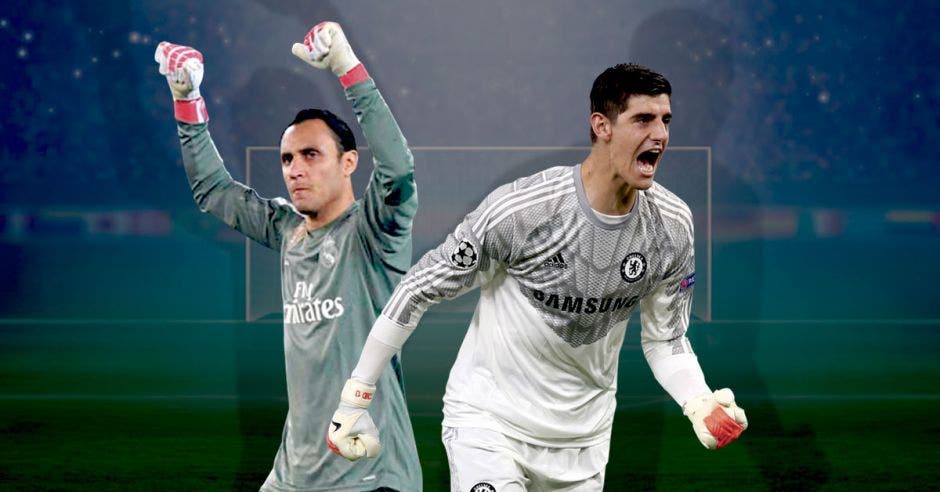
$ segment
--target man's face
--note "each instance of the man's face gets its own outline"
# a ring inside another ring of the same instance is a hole
[[[655,173],[668,142],[669,126],[671,119],[670,97],[664,93],[656,96],[634,95],[629,98],[626,110],[618,115],[617,120],[611,123],[609,144],[611,161],[620,177],[632,188],[644,190],[652,186]]]
[[[285,131],[280,143],[281,169],[292,203],[299,212],[305,214],[314,214],[325,208],[330,203],[340,197],[344,189],[349,184],[350,176],[356,165],[356,151],[341,152],[333,132],[322,120],[312,119],[293,125]]]

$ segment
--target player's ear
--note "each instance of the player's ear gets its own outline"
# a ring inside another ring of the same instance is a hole
[[[342,153],[341,160],[343,171],[344,178],[351,176],[357,167],[358,163],[358,154],[357,150],[350,150]]]
[[[590,115],[590,122],[592,130],[598,139],[606,142],[609,141],[612,130],[610,119],[601,113],[595,112]]]

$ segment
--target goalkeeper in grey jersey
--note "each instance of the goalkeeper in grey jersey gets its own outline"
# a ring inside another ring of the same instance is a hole
[[[304,491],[421,490],[421,471],[403,392],[402,374],[397,354],[385,360],[375,375],[385,388],[375,399],[373,417],[382,430],[383,453],[379,454],[379,435],[366,442],[364,454],[376,458],[353,464],[329,452],[326,419],[341,391],[342,376],[351,371],[372,324],[410,262],[412,222],[417,206],[413,158],[393,116],[362,64],[355,56],[338,23],[318,23],[291,51],[315,67],[330,69],[339,77],[373,153],[375,166],[363,199],[355,200],[350,177],[359,162],[354,135],[343,121],[327,110],[302,110],[285,130],[280,143],[281,170],[292,200],[260,198],[253,190],[233,180],[224,167],[207,129],[208,114],[198,88],[203,73],[202,54],[191,48],[162,42],[155,53],[162,74],[167,76],[172,91],[185,168],[198,205],[257,242],[281,253],[285,362],[289,409],[273,467],[261,489],[275,491]]]
[[[722,447],[739,436],[747,424],[744,412],[735,405],[731,390],[710,390],[687,338],[694,273],[692,216],[686,203],[652,180],[668,141],[671,88],[665,77],[641,66],[621,64],[608,69],[597,78],[591,92],[591,152],[580,165],[553,168],[499,187],[449,235],[443,244],[426,254],[405,276],[374,325],[334,415],[330,438],[350,448],[346,456],[357,457],[355,448],[377,431],[368,422],[369,400],[356,395],[372,394],[384,366],[397,353],[429,305],[480,287],[481,297],[450,374],[444,398],[443,438],[451,466],[452,490],[602,490],[616,400],[618,355],[631,311],[640,306],[642,347],[654,376],[690,418],[695,433],[706,448]],[[386,390],[380,382],[377,395]]]

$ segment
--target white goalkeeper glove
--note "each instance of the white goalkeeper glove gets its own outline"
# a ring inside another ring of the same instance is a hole
[[[702,444],[708,449],[716,449],[721,448],[738,438],[748,425],[744,410],[736,405],[732,391],[727,388],[716,390],[713,394],[705,394],[690,400],[683,406],[683,413],[688,417],[692,424],[694,432]]]
[[[292,47],[292,53],[305,62],[317,68],[324,69],[329,69],[337,76],[345,88],[368,78],[368,74],[352,49],[340,25],[334,22],[325,21],[316,25],[306,35],[303,43],[295,43]]]
[[[159,73],[166,76],[174,101],[174,110],[176,119],[186,123],[200,123],[208,121],[208,116],[204,100],[200,94],[199,87],[204,75],[203,57],[200,52],[191,47],[171,43],[164,41],[157,46],[154,57],[159,64]]]
[[[378,430],[375,425],[367,410],[375,391],[375,387],[350,378],[345,384],[341,394],[341,401],[331,420],[327,437],[327,444],[332,451],[352,461],[365,457],[372,458],[378,455],[380,450],[380,443]]]

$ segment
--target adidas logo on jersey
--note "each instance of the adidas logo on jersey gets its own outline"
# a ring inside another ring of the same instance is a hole
[[[544,262],[543,261],[543,265],[550,267],[557,268],[568,268],[567,264],[564,260],[560,251],[554,255]]]

